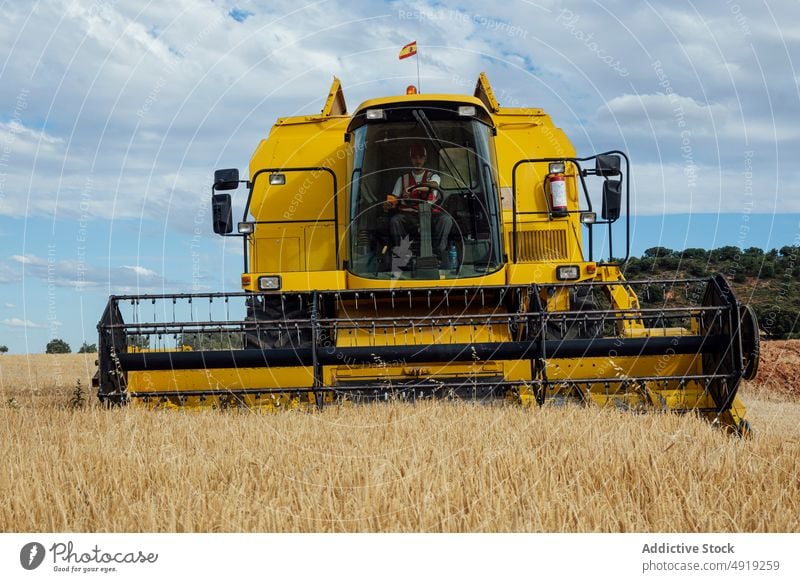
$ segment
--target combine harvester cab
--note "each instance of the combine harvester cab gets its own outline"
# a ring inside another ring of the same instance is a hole
[[[500,107],[483,73],[473,95],[418,94],[411,86],[406,95],[369,100],[348,115],[339,81],[335,79],[321,114],[279,119],[252,156],[248,181],[240,181],[238,170],[217,170],[212,191],[213,225],[216,234],[241,237],[245,255],[241,293],[111,296],[99,325],[98,395],[103,402],[161,407],[236,407],[278,409],[321,407],[331,403],[454,397],[535,405],[581,403],[637,410],[695,412],[740,434],[749,431],[737,390],[742,379],[754,377],[758,361],[758,328],[753,312],[737,301],[722,275],[706,279],[625,281],[621,269],[629,255],[630,168],[627,156],[618,150],[579,158],[567,138],[541,109]],[[230,193],[244,183],[249,191],[244,215],[234,234]],[[613,260],[614,226],[625,233],[625,257]],[[609,259],[594,258],[594,247],[603,245]],[[591,193],[601,197],[600,217],[594,209]]]

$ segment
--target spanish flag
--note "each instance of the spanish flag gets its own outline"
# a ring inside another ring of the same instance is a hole
[[[417,54],[417,47],[416,40],[402,47],[402,48],[399,54],[399,59],[401,60],[413,56]]]

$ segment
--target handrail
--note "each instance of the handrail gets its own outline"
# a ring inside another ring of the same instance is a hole
[[[548,207],[548,211],[518,211],[516,202],[517,198],[517,171],[519,167],[526,164],[550,162],[569,162],[574,164],[577,168],[582,190],[588,206],[588,211],[592,211],[592,205],[585,179],[586,171],[581,167],[580,162],[589,161],[603,155],[619,154],[625,161],[625,186],[626,208],[626,253],[623,263],[627,262],[630,256],[630,161],[626,154],[619,150],[612,150],[587,157],[533,158],[518,160],[512,168],[512,253],[513,263],[517,262],[518,247],[517,214],[523,215],[544,214],[548,215],[551,213],[550,204],[545,192],[545,201]],[[593,224],[608,224],[609,232],[609,258],[613,258],[611,225],[617,220],[598,220]],[[593,256],[593,249],[592,224],[588,224],[589,234],[589,261]],[[580,209],[566,212],[569,214],[574,214],[584,212]]]
[[[266,173],[306,172],[311,171],[323,171],[329,173],[333,180],[333,193],[334,215],[333,219],[318,219],[313,222],[334,222],[334,236],[336,269],[339,269],[340,262],[339,247],[338,201],[338,184],[335,172],[330,168],[326,166],[319,166],[315,167],[261,168],[253,175],[250,185],[248,196],[243,215],[243,221],[247,221],[247,216],[249,212],[256,181],[259,176]],[[244,273],[248,272],[248,255],[246,245],[247,237],[245,234],[244,241],[245,245],[244,260]],[[310,222],[308,221],[256,221],[257,224],[272,224],[298,222]]]

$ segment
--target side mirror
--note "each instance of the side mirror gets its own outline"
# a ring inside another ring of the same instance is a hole
[[[239,170],[234,168],[235,169],[226,169],[216,170],[214,174],[214,190],[218,191],[223,190],[234,190],[238,188],[239,184]]]
[[[621,190],[622,180],[605,180],[603,187],[602,212],[602,218],[605,220],[614,221],[619,218],[621,209],[621,198],[622,200]]]
[[[599,155],[595,158],[596,164],[595,171],[597,175],[607,177],[620,175],[621,159],[619,155],[612,154],[608,155]]]
[[[213,229],[216,234],[225,235],[231,233],[233,229],[231,198],[230,194],[212,194],[212,215]]]

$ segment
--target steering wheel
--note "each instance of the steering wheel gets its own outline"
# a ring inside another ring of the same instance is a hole
[[[424,201],[434,203],[439,197],[439,187],[434,183],[427,183],[423,185],[418,185],[407,188],[406,191],[409,195],[415,196],[415,198],[409,198],[405,200],[411,200]]]

